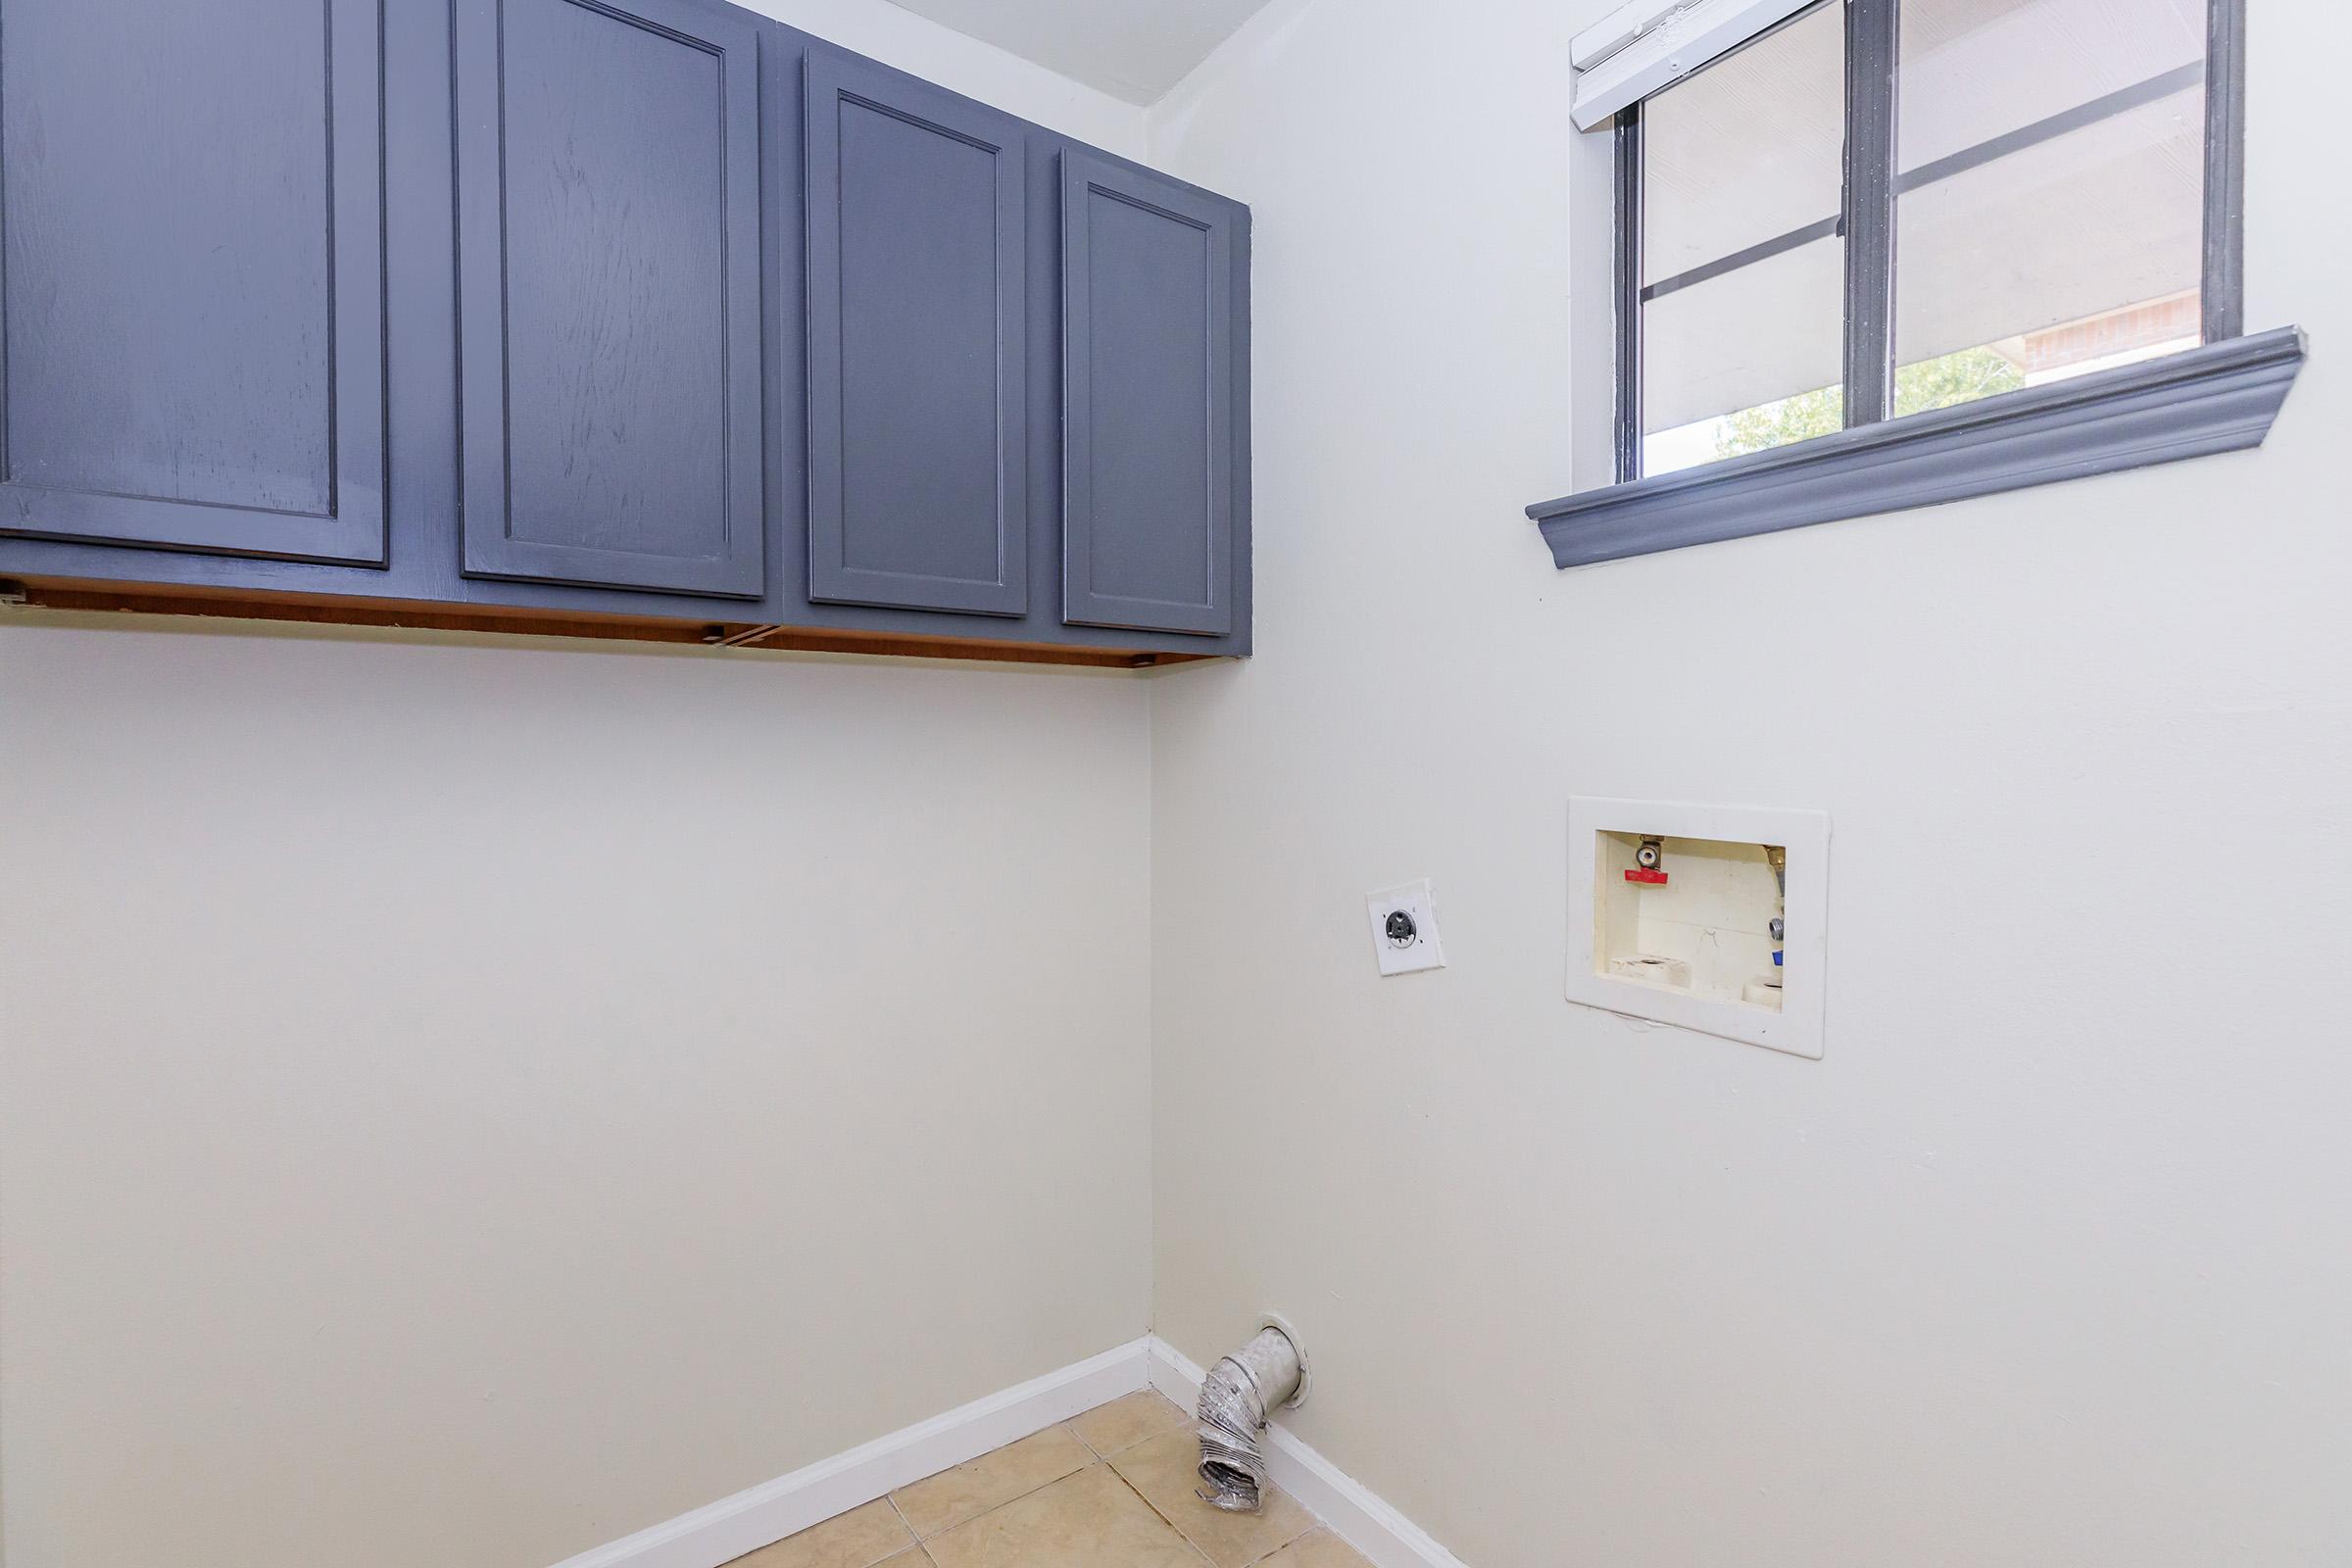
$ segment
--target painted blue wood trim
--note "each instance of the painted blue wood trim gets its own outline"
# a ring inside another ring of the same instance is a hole
[[[2207,58],[2205,64],[2206,123],[2202,308],[2205,340],[2215,342],[2237,337],[2243,330],[2243,246],[2245,172],[2245,0],[2209,0]]]
[[[2301,368],[2307,347],[2300,328],[2286,327],[2040,387],[1838,432],[1797,444],[1528,507],[1562,568],[1974,497],[2261,445]]]

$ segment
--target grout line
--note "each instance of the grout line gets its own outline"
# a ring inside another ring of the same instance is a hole
[[[1138,1448],[1166,1436],[1168,1431],[1181,1430],[1177,1428],[1170,1428],[1131,1443],[1125,1444],[1115,1448],[1096,1450],[1101,1460],[1105,1463],[1110,1463],[1118,1456],[1128,1454]]]
[[[1128,1478],[1114,1467],[1107,1467],[1112,1475],[1136,1496],[1152,1516],[1160,1518],[1187,1547],[1211,1568],[1215,1568],[1214,1560],[1184,1532],[1182,1528],[1162,1510]]]
[[[910,1541],[915,1543],[916,1549],[921,1549],[922,1539],[898,1505],[894,1493],[885,1494],[884,1499],[902,1527],[906,1530]]]
[[[917,1543],[927,1545],[929,1541],[938,1539],[952,1532],[962,1528],[1040,1492],[1068,1479],[1098,1464],[1102,1464],[1107,1468],[1106,1462],[1098,1457],[1092,1456],[1092,1450],[1081,1439],[1077,1439],[1075,1433],[1069,1434],[1082,1449],[1090,1454],[1090,1462],[1025,1490],[970,1516],[939,1529],[931,1537],[922,1537],[917,1533]],[[1026,1438],[1015,1440],[1015,1443],[1024,1442],[1053,1430],[1052,1426],[1030,1435]],[[950,1470],[964,1468],[961,1466],[951,1466]],[[1067,1423],[1061,1423],[1062,1428],[1067,1431]],[[919,1481],[908,1485],[921,1485]],[[942,1471],[937,1474],[946,1474],[950,1471]],[[966,1463],[978,1463],[977,1459]],[[1002,1452],[1001,1448],[991,1452]],[[1014,1446],[1008,1443],[1005,1447]],[[933,1479],[926,1476],[923,1480]],[[982,1454],[982,1459],[989,1456]]]
[[[1121,1473],[1120,1478],[1160,1517],[1199,1554],[1213,1565],[1216,1560],[1201,1544],[1192,1538],[1181,1522],[1159,1506],[1133,1482]],[[1276,1545],[1272,1550],[1279,1550],[1292,1544],[1295,1537]],[[1114,1466],[1113,1473],[1119,1475]]]
[[[1215,1560],[1186,1534],[1180,1524],[1170,1518],[1138,1490],[1111,1462],[1112,1454],[1124,1454],[1166,1436],[1170,1432],[1183,1431],[1183,1424],[1172,1426],[1115,1449],[1099,1450],[1077,1431],[1073,1420],[1056,1424],[1090,1456],[1090,1463],[1040,1484],[972,1515],[942,1528],[929,1537],[925,1537],[913,1527],[896,1501],[896,1492],[906,1488],[896,1489],[884,1498],[900,1523],[908,1533],[929,1568],[937,1568],[936,1560],[929,1555],[928,1546],[931,1542],[979,1521],[998,1511],[1096,1466],[1103,1468],[1138,1497],[1154,1516],[1162,1519],[1200,1559],[1211,1568],[1215,1568]],[[1054,1429],[1048,1427],[1013,1442],[1021,1443]],[[880,1561],[887,1563],[904,1554],[906,1548],[901,1548]],[[918,1486],[934,1477],[926,1477],[907,1483],[907,1487]],[[959,1464],[934,1474],[944,1474],[966,1467]],[[975,1464],[989,1455],[983,1455],[965,1464]],[[1278,1551],[1292,1543],[1286,1542],[1272,1549]],[[1105,1401],[1105,1405],[1119,1401],[1114,1399]],[[878,1563],[868,1568],[881,1568]],[[1001,1447],[991,1453],[1004,1451]],[[1262,1557],[1253,1561],[1263,1561]]]
[[[1242,1564],[1239,1568],[1254,1568],[1276,1554],[1295,1544],[1319,1529],[1328,1529],[1326,1523],[1310,1509],[1301,1503],[1298,1506],[1308,1522],[1298,1533],[1276,1544],[1257,1556]],[[1204,1547],[1191,1538],[1180,1522],[1161,1509],[1114,1465],[1111,1471],[1133,1491],[1190,1545],[1199,1553],[1213,1564],[1215,1560],[1211,1557]],[[1267,1490],[1270,1494],[1288,1496],[1281,1489],[1269,1485]],[[1147,1443],[1156,1441],[1167,1434],[1161,1433],[1143,1441]],[[1130,1445],[1131,1449],[1144,1445]],[[1171,1428],[1170,1431],[1179,1431],[1183,1428]]]
[[[1309,1521],[1308,1525],[1302,1530],[1243,1566],[1243,1568],[1253,1568],[1280,1552],[1296,1544],[1319,1529],[1325,1528],[1321,1520],[1301,1504],[1300,1511],[1305,1514]]]
[[[937,1559],[927,1550],[931,1542],[974,1523],[1099,1465],[1145,1505],[1149,1512],[1168,1526],[1203,1568],[1217,1568],[1217,1560],[1185,1531],[1184,1525],[1154,1502],[1111,1461],[1114,1454],[1125,1454],[1183,1429],[1180,1423],[1114,1449],[1099,1450],[1077,1431],[1073,1421],[1057,1424],[1091,1457],[1091,1462],[1022,1492],[973,1515],[950,1525],[928,1538],[921,1537],[897,1503],[895,1491],[882,1498],[912,1541],[912,1545],[898,1548],[868,1568],[880,1568],[910,1555],[920,1568],[938,1568]],[[1261,1568],[1264,1563],[1318,1531],[1329,1528],[1316,1514],[1300,1506],[1309,1523],[1299,1533],[1274,1544],[1237,1568]],[[951,1466],[943,1475],[964,1466]],[[1053,1430],[1050,1426],[1031,1438]],[[921,1480],[907,1485],[921,1485]],[[1279,1488],[1269,1489],[1279,1494]]]
[[[1104,1462],[1109,1463],[1116,1454],[1123,1454],[1146,1444],[1156,1441],[1170,1432],[1183,1430],[1194,1424],[1191,1413],[1187,1412],[1153,1389],[1148,1387],[1137,1394],[1149,1394],[1163,1400],[1178,1410],[1183,1417],[1177,1424],[1149,1434],[1113,1448],[1098,1448],[1077,1432],[1074,1421],[1068,1424],[1073,1434]],[[1121,1399],[1137,1397],[1136,1394],[1119,1396]],[[1106,1408],[1108,1403],[1121,1402],[1115,1399],[1096,1408]]]
[[[1262,1568],[1263,1564],[1319,1532],[1325,1533],[1345,1546],[1346,1543],[1327,1525],[1309,1512],[1309,1517],[1316,1519],[1304,1532],[1247,1564],[1242,1568]]]

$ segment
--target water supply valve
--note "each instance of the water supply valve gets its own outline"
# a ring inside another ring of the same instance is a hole
[[[1663,867],[1663,840],[1658,837],[1643,837],[1636,853],[1636,865],[1624,872],[1625,880],[1632,883],[1653,886],[1666,886],[1670,877]]]

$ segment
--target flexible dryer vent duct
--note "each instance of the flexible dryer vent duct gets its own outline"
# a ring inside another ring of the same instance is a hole
[[[1240,1512],[1259,1512],[1269,1481],[1261,1445],[1270,1411],[1287,1403],[1296,1404],[1303,1394],[1304,1361],[1292,1337],[1279,1327],[1268,1325],[1243,1348],[1219,1360],[1204,1379],[1198,1408],[1198,1434],[1201,1452],[1199,1473],[1206,1488],[1199,1494],[1217,1508]]]

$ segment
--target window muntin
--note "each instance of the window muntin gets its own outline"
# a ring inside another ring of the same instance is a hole
[[[1803,13],[1622,115],[1621,224],[1631,252],[1621,256],[1621,480],[1801,440],[1876,415],[1882,396],[1897,416],[2195,346],[2213,302],[2200,299],[2210,227],[2204,90],[2207,0],[1839,0]],[[1894,320],[1857,319],[1850,306],[1830,321],[1868,396],[1843,398],[1838,358],[1819,358],[1823,251],[1837,252],[1851,301],[1892,281]],[[1825,116],[1875,169],[1839,170],[1864,211],[1850,216],[1819,177]],[[1822,61],[1836,60],[1839,80],[1824,86]]]

